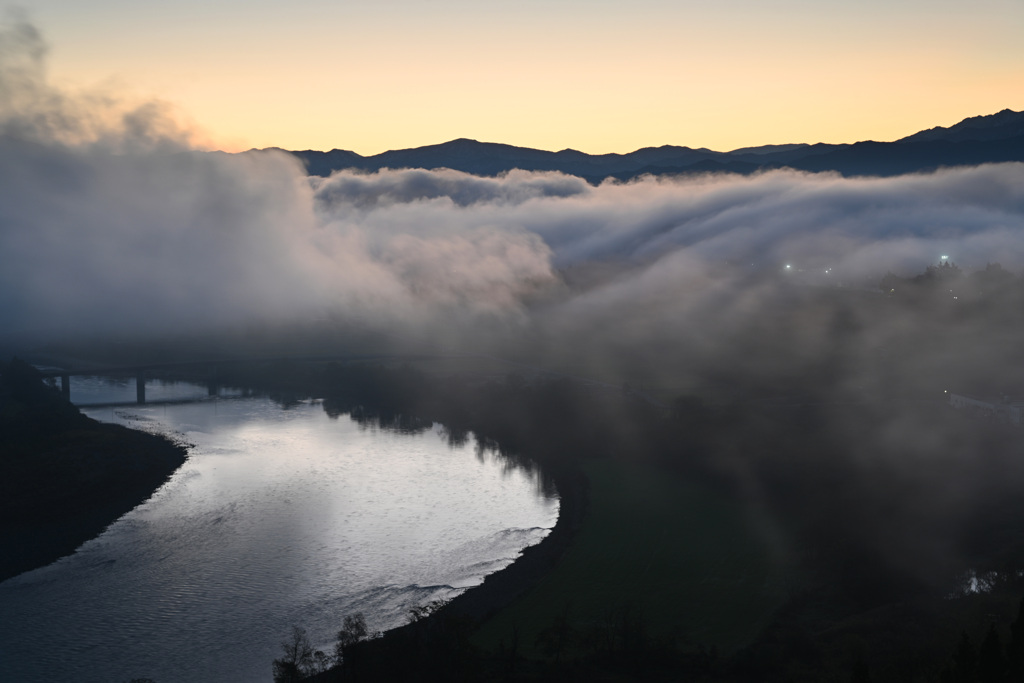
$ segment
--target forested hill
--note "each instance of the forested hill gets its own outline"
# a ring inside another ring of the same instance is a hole
[[[478,175],[491,176],[514,169],[533,171],[557,171],[581,177],[595,184],[607,178],[629,179],[647,174],[666,175],[722,171],[746,174],[761,170],[786,167],[814,172],[835,171],[848,176],[866,175],[889,176],[944,167],[1024,160],[1024,113],[1007,109],[995,114],[968,118],[949,128],[938,127],[916,133],[892,142],[863,141],[852,144],[788,144],[751,147],[725,152],[670,145],[640,149],[626,154],[588,154],[570,149],[556,152],[462,139],[411,149],[393,150],[370,156],[340,149],[328,151],[289,151],[304,162],[310,175],[325,177],[338,170],[353,169],[372,172],[385,168],[447,168]]]

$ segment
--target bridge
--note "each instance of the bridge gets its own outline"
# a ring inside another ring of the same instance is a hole
[[[524,371],[568,380],[598,390],[622,392],[626,395],[661,409],[668,409],[667,405],[641,389],[612,383],[568,373],[551,370],[527,363],[509,360],[487,354],[458,352],[429,354],[387,354],[383,353],[345,354],[317,356],[294,356],[250,357],[113,366],[84,366],[72,369],[56,369],[40,370],[40,374],[46,378],[60,377],[62,396],[70,402],[70,378],[74,376],[134,376],[136,381],[136,404],[146,404],[146,378],[160,372],[207,371],[208,398],[218,396],[220,388],[217,379],[217,369],[224,366],[289,362],[306,363],[401,362],[428,360],[474,359],[490,361]],[[40,360],[39,365],[47,365]]]
[[[62,397],[70,402],[70,378],[78,376],[98,377],[123,376],[134,376],[136,385],[136,404],[146,404],[146,380],[161,372],[206,371],[208,396],[218,396],[220,387],[217,381],[217,369],[227,366],[266,363],[294,362],[303,363],[399,361],[465,357],[469,354],[423,355],[399,354],[347,354],[324,356],[287,356],[186,361],[112,366],[81,366],[76,368],[42,369],[39,373],[45,378],[60,378]]]

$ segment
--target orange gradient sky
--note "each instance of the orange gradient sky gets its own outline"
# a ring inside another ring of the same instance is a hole
[[[134,98],[157,98],[170,103],[199,127],[209,146],[233,151],[270,145],[292,149],[348,149],[364,154],[436,143],[460,137],[554,150],[572,148],[592,153],[621,152],[664,143],[725,150],[768,143],[892,140],[932,126],[948,126],[968,116],[1024,107],[1024,2],[1020,0],[931,1],[721,0],[715,3],[660,0],[526,0],[483,3],[464,0],[380,0],[373,4],[299,0],[287,3],[258,0],[183,0],[164,6],[118,0],[31,0],[20,5],[50,43],[49,76],[59,87],[107,89]]]

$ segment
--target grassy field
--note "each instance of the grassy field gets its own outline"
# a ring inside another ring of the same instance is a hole
[[[702,486],[677,480],[647,466],[608,460],[585,466],[590,485],[590,508],[579,534],[553,571],[525,595],[483,624],[473,640],[487,651],[510,645],[513,629],[517,629],[519,649],[525,656],[540,656],[537,639],[542,630],[564,617],[577,635],[577,647],[582,647],[587,633],[620,619],[625,609],[642,618],[646,632],[655,638],[670,638],[682,647],[716,646],[727,652],[748,642],[760,632],[775,609],[783,603],[782,570],[772,564],[768,550],[753,533],[734,503]]]

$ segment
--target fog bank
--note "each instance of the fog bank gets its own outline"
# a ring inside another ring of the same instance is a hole
[[[0,33],[0,338],[17,341],[209,333],[255,326],[284,327],[328,320],[349,328],[368,327],[409,341],[407,347],[494,351],[561,364],[569,356],[592,367],[683,362],[706,364],[758,328],[761,349],[743,352],[740,362],[756,364],[778,344],[812,356],[830,342],[820,320],[806,314],[781,336],[764,316],[818,288],[874,291],[887,270],[910,276],[945,256],[973,270],[996,260],[1009,270],[1024,267],[1024,164],[1011,163],[881,179],[779,170],[747,177],[724,174],[607,182],[595,187],[563,173],[515,171],[488,179],[449,170],[394,169],[369,174],[343,170],[326,179],[307,177],[297,160],[283,152],[209,153],[195,148],[193,133],[177,124],[174,112],[159,103],[128,104],[107,93],[67,93],[46,82],[44,41],[33,26],[14,17]]]

